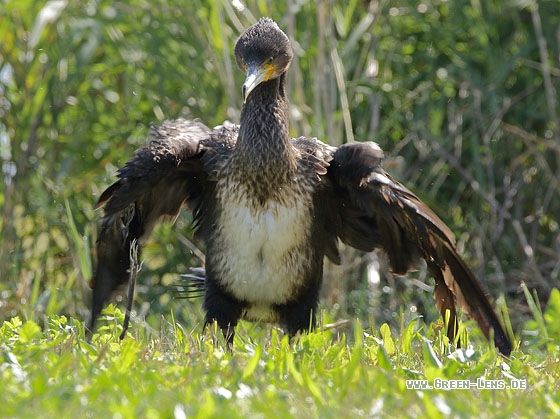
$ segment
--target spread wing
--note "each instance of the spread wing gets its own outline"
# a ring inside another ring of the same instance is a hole
[[[397,274],[405,274],[421,257],[426,261],[429,271],[436,281],[434,296],[437,308],[444,318],[449,311],[448,336],[453,340],[457,327],[455,303],[478,323],[485,336],[489,338],[493,329],[495,346],[506,356],[511,352],[511,345],[495,313],[481,284],[457,252],[452,232],[432,211],[411,192],[395,180],[379,166],[384,156],[382,151],[375,143],[352,143],[340,147],[334,154],[328,174],[334,186],[338,204],[336,208],[333,223],[341,240],[352,246],[365,251],[370,251],[380,246],[388,256],[392,270]]]
[[[122,284],[128,282],[131,272],[131,247],[137,241],[141,241],[149,236],[155,224],[163,220],[175,220],[182,207],[186,207],[196,213],[208,176],[204,166],[212,156],[225,150],[234,143],[237,136],[236,128],[217,128],[211,130],[199,121],[179,119],[164,122],[162,126],[152,126],[151,134],[153,138],[145,145],[138,149],[132,159],[119,171],[118,180],[103,192],[96,207],[105,206],[101,229],[97,243],[97,264],[94,276],[90,283],[93,293],[92,313],[89,326],[91,332],[100,312],[113,291]]]

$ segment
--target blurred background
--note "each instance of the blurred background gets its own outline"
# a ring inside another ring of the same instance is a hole
[[[559,1],[389,0],[272,1],[132,0],[49,1],[1,0],[0,5],[0,159],[1,163],[0,212],[0,322],[15,315],[41,323],[48,314],[57,313],[87,319],[95,242],[101,212],[93,209],[101,191],[115,180],[116,172],[146,140],[150,123],[178,117],[199,118],[212,127],[227,119],[238,123],[243,75],[235,66],[232,48],[239,33],[262,16],[271,16],[291,38],[295,54],[289,76],[292,135],[315,136],[331,144],[376,140],[387,153],[386,169],[430,205],[455,232],[460,251],[495,299],[504,296],[515,328],[529,312],[520,284],[536,290],[543,305],[552,289],[560,286],[560,104],[560,5]],[[431,295],[432,284],[422,269],[403,278],[390,275],[381,254],[366,255],[344,248],[344,266],[327,265],[322,302],[332,320],[359,317],[371,323],[398,322],[402,314],[438,319]],[[160,226],[145,247],[134,308],[155,329],[172,312],[176,319],[198,328],[203,319],[200,301],[188,302],[174,299],[168,288],[200,261],[187,245],[192,239],[189,214],[183,214],[174,226]]]

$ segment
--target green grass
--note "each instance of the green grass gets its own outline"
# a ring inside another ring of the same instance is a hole
[[[384,324],[379,328],[366,328],[355,322],[352,335],[346,336],[326,327],[290,342],[282,333],[273,328],[242,324],[231,353],[223,350],[223,340],[217,330],[187,331],[172,319],[163,320],[161,332],[154,333],[136,323],[123,341],[119,341],[123,314],[112,305],[106,310],[104,323],[90,341],[85,340],[82,322],[62,316],[50,316],[44,331],[33,321],[22,322],[17,316],[0,327],[0,345],[3,361],[1,367],[0,417],[111,417],[115,418],[204,417],[246,418],[251,417],[426,417],[551,417],[560,415],[559,331],[555,321],[560,313],[560,292],[555,290],[545,313],[536,312],[535,320],[526,324],[511,358],[505,359],[489,346],[469,321],[466,326],[471,332],[469,349],[447,351],[447,339],[436,326],[427,327],[417,318],[397,331]],[[417,390],[407,389],[407,379],[427,380],[431,386],[446,380],[469,380],[474,382],[480,379],[497,380],[505,386],[520,385],[526,389],[493,389],[447,390],[441,389]]]

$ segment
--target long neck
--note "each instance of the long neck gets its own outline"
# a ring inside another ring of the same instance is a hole
[[[260,177],[271,178],[284,174],[288,175],[294,171],[296,167],[295,153],[290,144],[288,126],[288,105],[285,82],[286,74],[284,73],[279,78],[262,83],[252,91],[242,109],[239,135],[236,149],[238,157],[245,162],[249,170],[260,172]]]

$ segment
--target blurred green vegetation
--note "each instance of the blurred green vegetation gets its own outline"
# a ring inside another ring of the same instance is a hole
[[[461,251],[495,296],[503,293],[513,314],[529,312],[519,284],[523,281],[545,301],[552,288],[560,286],[560,119],[557,93],[560,87],[560,5],[558,1],[357,1],[289,1],[285,4],[260,1],[147,0],[115,1],[62,1],[3,0],[0,4],[0,157],[2,165],[0,259],[0,322],[15,315],[43,323],[45,314],[61,313],[85,319],[90,298],[87,283],[92,273],[92,262],[99,212],[94,211],[96,199],[137,147],[146,142],[149,123],[180,116],[199,118],[212,127],[227,119],[238,122],[242,76],[231,55],[235,39],[242,30],[264,14],[275,19],[293,41],[296,56],[289,75],[293,134],[315,136],[334,145],[354,140],[375,140],[387,151],[387,169],[429,203],[455,231]],[[432,306],[430,294],[413,280],[426,274],[412,274],[413,281],[403,282],[383,271],[381,284],[373,291],[364,279],[368,259],[347,250],[345,268],[328,266],[324,300],[355,315],[373,312],[378,322],[391,318],[403,303]],[[187,319],[200,307],[171,302],[165,287],[199,262],[179,240],[191,234],[188,213],[174,227],[162,226],[146,246],[135,308],[156,314],[179,308]],[[387,281],[400,291],[391,293]]]

